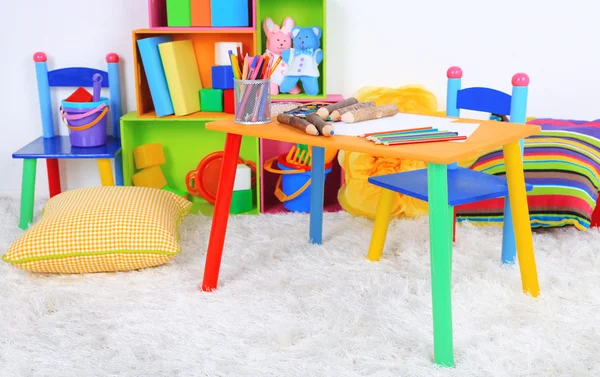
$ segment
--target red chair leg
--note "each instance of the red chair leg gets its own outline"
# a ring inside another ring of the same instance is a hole
[[[591,223],[590,227],[600,227],[600,199],[599,197],[599,201],[597,201],[595,209],[592,215]]]
[[[49,190],[50,198],[61,193],[60,171],[59,170],[58,159],[46,159],[48,178]]]
[[[456,218],[456,208],[454,208],[454,212],[453,229],[453,242],[456,242],[456,223],[457,225]]]

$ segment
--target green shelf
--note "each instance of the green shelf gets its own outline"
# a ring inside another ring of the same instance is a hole
[[[161,167],[169,186],[176,190],[187,191],[185,178],[189,171],[195,170],[202,159],[210,153],[224,150],[226,133],[211,131],[205,128],[206,123],[215,119],[189,118],[162,118],[138,117],[135,111],[124,115],[121,119],[121,140],[123,160],[123,171],[124,185],[132,186],[131,176],[136,172],[133,156],[133,148],[145,144],[158,142],[162,143],[165,154],[166,162]],[[241,159],[253,161],[258,167],[260,167],[259,138],[243,136],[240,153]],[[192,197],[190,194],[189,199],[193,202],[192,213],[212,216],[215,207],[200,197]],[[257,178],[253,197],[254,201],[252,210],[246,214],[258,215],[260,211],[260,169],[257,169]]]

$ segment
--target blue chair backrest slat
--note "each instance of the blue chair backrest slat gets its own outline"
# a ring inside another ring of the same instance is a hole
[[[472,87],[464,89],[458,91],[457,96],[457,108],[461,109],[485,112],[501,115],[510,115],[511,103],[511,96],[503,92],[494,89],[479,87]]]
[[[93,87],[93,75],[97,73],[101,74],[103,79],[101,85],[104,88],[109,87],[109,80],[107,72],[90,68],[75,67],[71,68],[66,68],[49,71],[48,76],[49,86],[54,87]]]

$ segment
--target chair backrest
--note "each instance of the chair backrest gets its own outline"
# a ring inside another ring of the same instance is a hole
[[[460,67],[452,66],[447,71],[447,92],[446,115],[453,117],[460,117],[460,109],[487,112],[495,115],[504,116],[510,116],[509,121],[513,123],[525,123],[528,94],[529,76],[524,73],[517,73],[512,78],[512,95],[494,89],[481,87],[473,87],[461,89],[463,72]],[[523,140],[521,140],[521,153],[523,153]],[[452,167],[456,167],[455,163]]]
[[[118,55],[114,53],[109,53],[106,57],[106,61],[108,65],[107,71],[81,67],[64,68],[51,71],[48,71],[46,54],[42,52],[36,52],[33,57],[35,64],[43,134],[43,138],[51,138],[55,136],[54,127],[54,119],[51,100],[51,87],[93,87],[93,75],[97,73],[102,76],[102,80],[101,87],[109,89],[110,96],[109,103],[113,133],[114,138],[120,138],[120,119],[122,115],[122,106],[120,86],[119,61]]]

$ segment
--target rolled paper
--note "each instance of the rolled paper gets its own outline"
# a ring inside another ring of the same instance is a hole
[[[323,120],[327,119],[332,111],[339,109],[356,104],[359,102],[356,98],[352,97],[351,98],[345,99],[336,103],[328,105],[317,110],[316,114]]]
[[[362,121],[377,119],[384,117],[387,117],[395,115],[398,113],[398,106],[395,104],[389,104],[389,105],[367,108],[352,111],[348,112],[342,116],[342,121],[348,123],[354,123]]]

